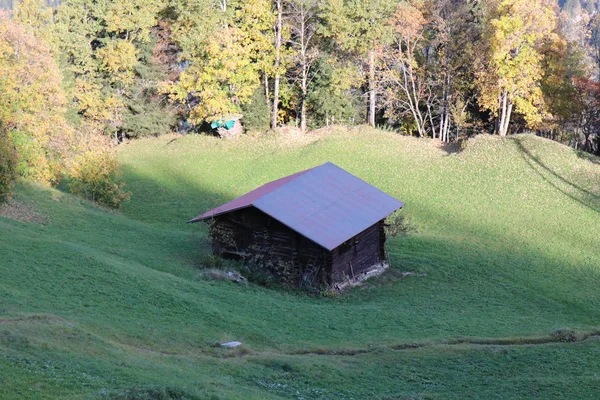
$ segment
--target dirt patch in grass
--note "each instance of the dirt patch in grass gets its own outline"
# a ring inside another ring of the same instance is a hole
[[[33,207],[13,199],[0,205],[0,216],[20,222],[33,223],[44,225],[49,224],[51,221],[49,217],[41,213]]]

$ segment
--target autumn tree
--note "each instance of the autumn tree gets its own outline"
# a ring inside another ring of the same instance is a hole
[[[43,37],[47,42],[50,41],[53,34],[52,29],[52,22],[53,12],[51,8],[47,5],[46,0],[22,0],[15,4],[13,17],[19,24],[30,28],[33,33],[38,34],[38,37]]]
[[[17,170],[19,174],[31,180],[44,184],[49,184],[58,180],[59,172],[60,155],[56,146],[61,143],[61,136],[69,131],[64,119],[65,97],[61,83],[61,76],[51,50],[47,44],[35,37],[32,32],[13,21],[5,14],[0,16],[0,96],[3,100],[0,104],[0,121],[2,129],[18,152],[18,163]]]
[[[557,31],[553,41],[548,41],[542,46],[541,51],[543,55],[542,68],[544,72],[541,82],[541,87],[547,112],[545,118],[539,128],[539,133],[547,137],[554,139],[565,133],[560,131],[568,130],[572,131],[577,129],[577,120],[584,106],[582,102],[582,96],[578,87],[575,83],[590,76],[589,69],[585,52],[576,42],[568,42],[563,36],[561,32]]]
[[[17,149],[18,162],[16,170],[24,178],[46,184],[54,184],[66,178],[74,193],[78,193],[75,188],[93,176],[96,187],[102,188],[102,193],[90,199],[115,208],[126,197],[121,184],[117,182],[118,162],[105,137],[96,133],[92,142],[83,141],[85,128],[81,124],[76,131],[68,124],[65,115],[68,97],[63,90],[64,83],[54,58],[61,46],[49,46],[42,38],[53,40],[55,31],[48,26],[51,22],[45,16],[45,6],[42,2],[26,0],[15,10],[15,20],[22,20],[23,26],[4,17],[0,22],[0,88],[5,108],[0,107],[0,120],[2,124],[2,136],[7,135],[13,148]],[[99,172],[90,175],[90,170]],[[37,12],[35,7],[41,7]]]
[[[427,21],[422,11],[423,3],[416,1],[410,1],[398,5],[390,21],[394,30],[393,43],[385,49],[382,59],[383,70],[382,77],[382,84],[388,117],[405,118],[406,114],[410,114],[410,120],[415,124],[420,137],[426,136],[427,126],[434,130],[432,121],[431,108],[432,102],[436,100],[433,88],[429,79],[424,60],[419,60],[419,51],[425,40],[424,32]]]
[[[541,45],[554,36],[557,22],[556,6],[548,0],[495,0],[490,2],[482,38],[476,83],[479,90],[479,103],[482,108],[490,110],[497,120],[495,130],[501,136],[506,136],[514,107],[516,111],[523,115],[529,127],[534,128],[541,122],[544,111],[543,93],[540,86],[543,75]]]
[[[273,116],[278,114],[280,85],[279,81],[281,76],[285,71],[285,59],[286,53],[283,45],[287,37],[283,24],[283,10],[273,10],[272,2],[268,0],[248,0],[241,8],[240,12],[245,14],[239,22],[245,37],[245,45],[250,48],[250,59],[255,68],[263,79],[264,100],[267,105],[267,117],[273,125]],[[270,77],[274,80],[273,87],[274,91],[272,101],[270,94]],[[274,105],[277,105],[277,110],[273,111]],[[261,104],[257,107],[264,110]],[[282,23],[281,30],[277,27]],[[279,40],[279,50],[276,48]]]
[[[76,111],[89,122],[101,125],[118,140],[126,115],[131,111],[127,108],[132,85],[139,77],[135,69],[139,64],[140,48],[151,40],[151,28],[157,24],[157,15],[163,5],[157,0],[135,0],[131,1],[117,0],[111,2],[76,0],[65,0],[57,10],[54,25],[57,43],[61,54],[65,73],[71,87],[70,91]]]
[[[229,115],[239,113],[242,105],[247,104],[260,84],[260,76],[268,67],[268,61],[271,50],[261,33],[270,27],[273,15],[270,11],[270,3],[265,0],[253,0],[245,2],[225,1],[194,0],[179,3],[174,28],[175,37],[182,50],[180,57],[187,66],[180,76],[169,88],[172,99],[187,105],[190,111],[190,120],[196,124],[223,118]],[[201,15],[190,13],[190,3],[201,11]]]

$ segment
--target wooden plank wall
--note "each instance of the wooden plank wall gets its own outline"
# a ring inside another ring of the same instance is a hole
[[[271,264],[281,267],[283,263],[287,263],[292,269],[291,274],[286,274],[285,280],[297,287],[320,287],[331,284],[331,258],[326,250],[257,209],[251,207],[245,209],[232,212],[215,218],[212,230],[219,233],[213,236],[213,250],[216,255],[231,258],[259,258],[266,264]],[[281,272],[276,266],[272,272],[276,274]]]
[[[345,282],[348,278],[352,279],[372,267],[386,260],[384,221],[378,222],[330,252],[257,209],[251,207],[246,209],[235,211],[215,218],[213,227],[221,233],[214,237],[213,248],[215,255],[226,257],[260,260],[266,265],[272,265],[272,272],[280,277],[285,284],[316,289],[331,285],[337,282]]]
[[[380,221],[341,245],[332,252],[333,261],[332,270],[332,278],[334,282],[343,282],[347,279],[354,279],[354,277],[385,260],[383,244],[385,240],[385,236],[382,237],[383,221]]]

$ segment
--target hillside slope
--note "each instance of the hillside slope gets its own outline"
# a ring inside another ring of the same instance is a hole
[[[600,344],[592,334],[598,329],[600,297],[596,287],[600,276],[600,160],[533,136],[518,136],[505,140],[481,135],[459,152],[425,141],[372,130],[339,128],[301,138],[277,137],[250,138],[228,143],[204,136],[171,136],[124,144],[120,153],[132,199],[120,213],[111,212],[57,191],[21,183],[14,201],[39,218],[0,218],[0,398],[184,398],[508,398],[593,398],[591,389],[599,390],[597,360]],[[420,274],[400,279],[388,276],[332,299],[203,279],[198,272],[210,259],[203,225],[185,225],[187,219],[273,179],[326,162],[331,161],[404,201],[417,233],[388,243],[394,270]],[[222,351],[212,344],[225,340],[242,340],[243,350]],[[577,337],[551,334],[562,327],[578,331]],[[588,338],[578,343],[536,343]]]

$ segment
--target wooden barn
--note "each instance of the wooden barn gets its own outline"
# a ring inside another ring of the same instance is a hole
[[[386,217],[403,206],[401,202],[333,164],[329,162],[322,165],[268,183],[244,195],[188,221],[193,222],[204,221],[209,224],[214,254],[226,258],[239,258],[260,264],[287,285],[314,288],[333,287],[351,282],[373,269],[387,266],[386,259],[384,222]]]

